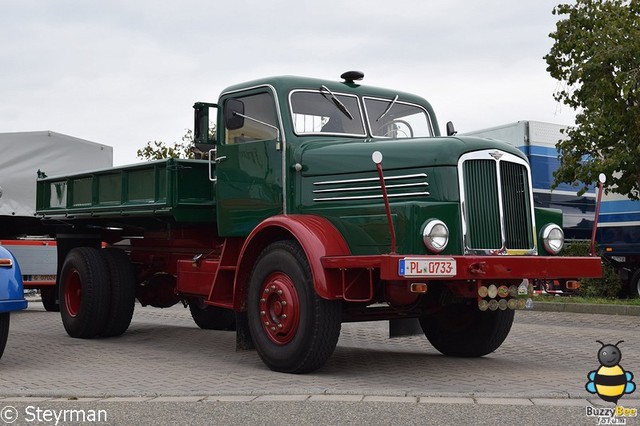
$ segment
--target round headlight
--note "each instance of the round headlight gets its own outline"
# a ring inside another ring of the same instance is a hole
[[[542,239],[545,250],[551,254],[558,254],[562,250],[564,243],[564,234],[562,230],[558,225],[554,224],[548,224],[542,229],[541,234]]]
[[[438,253],[444,250],[448,243],[449,235],[449,231],[445,223],[436,219],[432,219],[427,222],[423,230],[423,241],[428,250]]]

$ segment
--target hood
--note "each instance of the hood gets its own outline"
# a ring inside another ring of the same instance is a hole
[[[364,140],[360,139],[319,140],[309,141],[302,144],[295,153],[296,160],[303,164],[302,175],[307,176],[334,175],[344,173],[355,173],[375,170],[375,165],[372,160],[371,155],[376,151],[382,152],[383,157],[382,166],[387,170],[410,168],[444,166],[456,166],[461,155],[470,152],[488,149],[495,149],[504,151],[526,159],[520,150],[504,142],[474,137],[436,137],[432,138]]]

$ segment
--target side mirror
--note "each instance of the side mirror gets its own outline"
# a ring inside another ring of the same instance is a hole
[[[209,138],[209,108],[217,108],[217,104],[198,102],[193,105],[194,111],[194,142],[197,144],[208,144],[212,143]]]
[[[457,132],[452,121],[450,121],[446,123],[446,126],[447,136],[453,136],[457,134]]]
[[[231,98],[226,101],[224,107],[224,113],[225,127],[230,130],[235,130],[240,128],[244,126],[244,103],[240,100]]]

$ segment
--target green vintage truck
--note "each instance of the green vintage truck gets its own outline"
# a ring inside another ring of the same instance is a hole
[[[189,308],[197,325],[205,329],[236,329],[238,347],[254,348],[267,366],[275,371],[301,373],[317,370],[329,359],[337,344],[342,322],[417,318],[428,341],[445,356],[480,357],[497,349],[508,335],[516,308],[526,307],[531,280],[601,276],[599,257],[559,257],[564,242],[559,212],[533,206],[529,163],[517,148],[494,140],[457,136],[449,122],[446,137],[441,136],[434,111],[426,100],[413,94],[361,85],[362,73],[350,71],[336,81],[287,76],[268,78],[228,87],[216,103],[195,103],[195,147],[201,159],[156,161],[65,176],[41,176],[37,183],[37,212],[55,235],[58,249],[58,292],[63,325],[70,336],[80,338],[121,335],[130,325],[136,298],[142,306],[168,307],[181,302]]]

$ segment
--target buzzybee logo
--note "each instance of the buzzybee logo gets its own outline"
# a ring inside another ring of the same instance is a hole
[[[602,346],[599,350],[597,356],[601,366],[596,370],[587,373],[588,381],[585,385],[586,390],[590,393],[598,395],[602,400],[616,404],[623,395],[632,393],[637,388],[633,380],[633,373],[624,370],[619,364],[622,358],[622,353],[618,346],[622,341],[617,342],[615,345],[607,344],[597,340]]]

